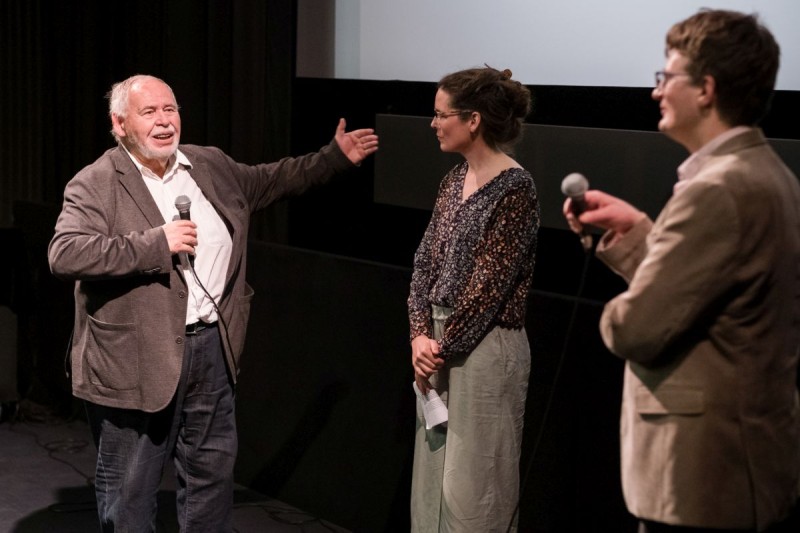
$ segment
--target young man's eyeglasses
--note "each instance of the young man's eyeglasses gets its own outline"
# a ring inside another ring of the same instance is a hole
[[[687,73],[674,73],[661,70],[663,71],[656,71],[655,76],[656,88],[662,88],[670,80],[675,77],[685,76],[689,77],[690,75]]]

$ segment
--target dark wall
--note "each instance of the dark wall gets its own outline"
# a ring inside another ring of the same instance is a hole
[[[229,0],[138,0],[134,2],[112,2],[100,0],[7,0],[0,3],[0,157],[0,227],[10,225],[14,200],[60,204],[65,183],[77,172],[113,145],[105,96],[112,84],[137,73],[157,75],[172,86],[182,110],[182,142],[216,145],[244,163],[275,159],[289,153],[289,118],[294,48],[294,0]],[[255,235],[277,239],[285,238],[284,223],[272,235],[270,226],[258,223]]]
[[[414,401],[408,364],[406,322],[404,300],[411,274],[404,269],[292,248],[252,242],[249,250],[250,271],[265,273],[251,277],[255,296],[237,394],[237,414],[240,437],[237,481],[353,531],[397,531],[408,530],[409,463],[413,436]]]
[[[251,277],[255,293],[237,396],[240,442],[237,481],[356,532],[400,532],[409,530],[408,498],[410,489],[415,407],[408,343],[405,301],[411,274],[409,269],[253,241],[249,253],[251,271],[268,273]],[[584,291],[578,282],[560,294],[536,290],[530,296],[526,328],[532,348],[532,366],[525,421],[521,469],[524,480],[520,508],[520,532],[561,533],[569,531],[634,533],[636,526],[624,507],[619,484],[618,423],[622,362],[606,352],[596,328],[602,305],[593,300],[598,291]],[[576,245],[568,248],[568,271],[576,282],[584,281],[583,270],[588,267],[586,286],[599,284],[597,264]],[[542,235],[541,255],[551,257],[552,247],[565,237],[559,230]]]
[[[289,202],[289,244],[302,247],[405,266],[411,266],[413,255],[431,213],[427,210],[377,203],[375,199],[374,175],[375,159],[370,159],[355,173],[325,188]],[[354,127],[376,126],[378,115],[425,117],[432,115],[435,84],[422,82],[314,79],[297,78],[293,84],[292,131],[292,153],[297,154],[315,150],[330,139],[325,130],[302,128],[306,124],[334,124],[341,115]],[[534,96],[534,109],[528,120],[529,124],[620,130],[620,139],[626,129],[634,132],[656,132],[660,114],[648,88],[542,86],[530,86]],[[800,133],[793,121],[795,108],[800,108],[800,91],[779,91],[775,95],[771,111],[762,124],[766,136],[778,139],[800,139]],[[417,177],[412,175],[415,164],[423,172],[428,161],[420,161],[419,152],[408,150],[407,157],[409,195],[414,195]],[[647,207],[657,210],[667,199],[660,181],[647,199]],[[648,194],[648,176],[640,176],[626,185],[638,195]],[[547,162],[552,167],[569,168],[569,147],[562,147],[554,156],[560,160]],[[675,158],[675,154],[689,156],[681,148],[667,141],[655,140],[647,146],[664,145],[669,154],[664,159]],[[608,167],[619,163],[620,152],[608,151]],[[590,166],[582,170],[592,182],[594,168]],[[435,135],[425,129],[421,135],[428,135],[431,145],[435,145]],[[575,145],[573,157],[579,160],[583,146]],[[425,203],[433,185],[427,185],[422,193],[427,198],[418,203]],[[666,167],[659,175],[667,175],[675,169]],[[550,204],[558,202],[549,197],[541,200]],[[542,180],[542,176],[534,175],[534,180]],[[521,154],[523,160],[531,154]]]

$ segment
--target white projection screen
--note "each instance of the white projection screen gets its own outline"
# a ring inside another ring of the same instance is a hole
[[[781,65],[776,89],[781,90],[800,90],[800,3],[796,0],[475,0],[298,0],[298,50],[297,75],[301,77],[378,80],[435,81],[448,72],[486,64],[498,68],[510,68],[518,80],[527,85],[559,85],[625,87],[650,87],[653,82],[653,72],[663,66],[665,32],[671,25],[704,7],[730,9],[757,14],[777,38],[782,50]]]

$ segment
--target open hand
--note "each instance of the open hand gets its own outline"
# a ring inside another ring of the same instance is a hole
[[[357,165],[367,157],[378,150],[378,138],[373,129],[360,129],[345,133],[346,123],[344,119],[340,118],[335,134],[335,139],[339,147],[352,163]]]

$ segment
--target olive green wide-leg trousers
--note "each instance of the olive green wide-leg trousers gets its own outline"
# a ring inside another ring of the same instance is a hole
[[[525,330],[494,328],[468,357],[449,361],[432,379],[432,383],[448,409],[448,423],[427,430],[418,399],[411,502],[411,531],[415,533],[486,532],[507,532],[514,513],[519,495],[519,463],[525,406],[530,368],[530,350]],[[433,306],[434,338],[440,339],[444,322],[451,309]],[[510,531],[517,531],[515,522]]]

